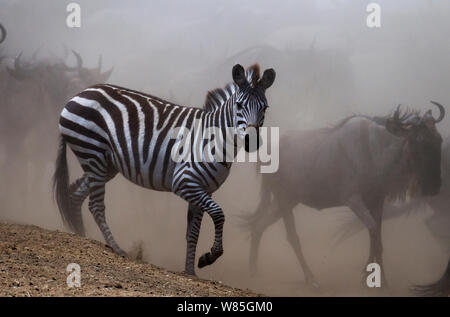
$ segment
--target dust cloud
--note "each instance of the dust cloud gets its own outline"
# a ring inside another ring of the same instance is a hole
[[[366,26],[366,6],[370,1],[268,1],[208,1],[204,0],[182,1],[77,1],[81,7],[81,28],[71,29],[65,26],[67,1],[45,0],[32,2],[3,0],[0,5],[0,22],[9,31],[0,48],[0,98],[0,164],[3,177],[0,183],[0,219],[20,223],[34,224],[49,229],[64,230],[56,205],[52,200],[51,181],[57,149],[57,120],[64,103],[49,106],[46,98],[35,98],[33,85],[14,83],[5,70],[14,66],[14,57],[23,51],[22,62],[30,67],[37,63],[55,63],[62,60],[69,66],[76,66],[76,60],[70,49],[79,52],[86,67],[94,68],[101,53],[103,69],[115,68],[108,82],[147,92],[183,105],[201,106],[208,90],[223,86],[231,80],[231,69],[235,62],[247,66],[258,61],[263,69],[273,67],[278,74],[275,83],[267,92],[270,107],[266,116],[265,126],[278,126],[282,130],[323,127],[353,113],[384,116],[400,103],[424,110],[430,108],[429,99],[449,106],[450,57],[450,2],[431,0],[376,1],[382,7],[381,28],[371,29]],[[368,255],[368,233],[364,231],[338,246],[334,246],[334,236],[339,224],[354,216],[345,208],[335,208],[319,212],[302,206],[295,208],[296,224],[307,260],[322,287],[322,291],[313,291],[304,284],[302,271],[287,241],[282,222],[277,222],[266,231],[261,244],[258,276],[251,276],[248,269],[249,234],[239,226],[239,216],[253,212],[258,204],[260,178],[253,163],[239,163],[234,165],[230,178],[213,196],[225,211],[224,254],[214,265],[197,271],[201,278],[218,280],[236,287],[249,288],[269,295],[296,296],[333,296],[374,295],[361,287],[361,274]],[[184,267],[187,204],[171,193],[162,193],[139,188],[118,176],[108,184],[106,193],[107,219],[116,240],[127,251],[142,240],[145,261],[171,270],[182,271]],[[432,281],[440,275],[448,259],[423,224],[425,212],[384,222],[383,231],[385,269],[391,288],[384,295],[407,295],[410,284]],[[196,256],[208,251],[213,241],[212,220],[205,215]],[[88,236],[102,241],[102,237],[85,203],[83,213]],[[70,153],[71,179],[81,175],[81,168]],[[448,116],[439,126],[442,135],[446,136],[450,128]]]

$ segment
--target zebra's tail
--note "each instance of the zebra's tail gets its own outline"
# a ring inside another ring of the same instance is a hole
[[[82,222],[75,211],[71,206],[69,184],[69,173],[66,154],[66,141],[61,137],[55,167],[55,172],[53,178],[53,185],[54,197],[57,203],[64,225],[71,231],[81,235],[84,235],[84,227]]]

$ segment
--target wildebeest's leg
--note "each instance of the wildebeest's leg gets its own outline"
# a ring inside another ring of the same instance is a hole
[[[252,227],[250,247],[249,262],[249,266],[251,274],[255,275],[257,271],[257,261],[260,242],[263,234],[267,228],[278,220],[282,217],[282,213],[278,211],[273,211],[271,212],[257,213],[262,217],[254,219],[254,223]]]
[[[368,208],[366,206],[362,199],[359,195],[354,195],[356,196],[353,196],[349,199],[348,200],[346,205],[354,212],[367,228],[369,231],[369,233],[374,233],[376,228],[376,222]]]
[[[437,240],[445,253],[450,250],[450,213],[448,207],[450,204],[450,195],[448,195],[449,190],[448,185],[441,187],[441,195],[429,197],[427,201],[429,205],[433,211],[433,214],[426,219],[425,223],[432,234]]]
[[[359,195],[355,195],[347,200],[347,206],[356,214],[366,227],[369,232],[370,242],[369,263],[373,262],[374,258],[375,242],[377,240],[378,234],[377,222],[374,219],[372,214],[366,206],[362,199]],[[362,271],[365,272],[365,269]]]
[[[306,283],[312,286],[317,287],[319,286],[314,277],[311,270],[307,264],[303,254],[299,238],[295,226],[295,220],[292,208],[288,210],[283,210],[283,218],[286,229],[287,235],[287,239],[291,245],[303,270],[305,278]]]
[[[122,256],[126,256],[126,254],[118,245],[114,239],[111,232],[109,227],[106,222],[105,215],[105,206],[104,202],[105,190],[105,185],[108,180],[102,180],[95,178],[89,177],[89,209],[102,233],[107,244],[112,248],[115,253]]]
[[[188,208],[187,225],[186,237],[187,245],[186,256],[185,269],[185,273],[191,275],[195,275],[195,271],[194,267],[196,250],[199,233],[203,216],[203,211],[198,207],[190,203]]]
[[[369,209],[375,221],[376,225],[375,234],[370,236],[371,242],[370,254],[369,256],[368,263],[376,263],[380,265],[381,273],[381,277],[382,285],[387,286],[387,284],[384,272],[382,254],[383,250],[382,243],[382,237],[381,233],[382,225],[382,217],[383,211],[384,197],[370,197],[372,198],[369,204]]]
[[[248,216],[242,216],[245,222],[245,226],[250,230],[250,237],[251,241],[249,259],[249,269],[252,275],[256,275],[257,271],[257,261],[260,241],[263,233],[267,228],[281,217],[281,214],[275,213],[271,213],[272,195],[271,188],[268,177],[263,177],[261,181],[261,190],[259,203],[255,212]]]

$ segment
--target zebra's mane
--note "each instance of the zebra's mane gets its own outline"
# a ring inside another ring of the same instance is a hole
[[[246,70],[246,75],[248,83],[249,83],[252,88],[256,87],[257,84],[260,78],[260,68],[258,64],[255,64],[251,66]]]
[[[228,83],[224,88],[217,88],[208,92],[206,98],[203,109],[209,112],[214,111],[219,108],[227,102],[236,92],[238,88],[236,84],[232,83]],[[260,78],[260,68],[258,64],[254,64],[246,70],[246,77],[248,82],[253,89],[255,87]]]
[[[237,90],[237,86],[233,83],[229,83],[223,88],[217,88],[208,92],[206,98],[205,103],[203,107],[204,110],[209,111],[207,112],[213,111],[219,108],[233,95],[234,95]]]

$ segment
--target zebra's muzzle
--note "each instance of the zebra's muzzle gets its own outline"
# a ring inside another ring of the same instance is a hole
[[[253,152],[258,150],[262,144],[262,140],[259,132],[259,128],[253,126],[249,126],[246,131],[245,133],[244,140],[244,147],[246,152]]]

